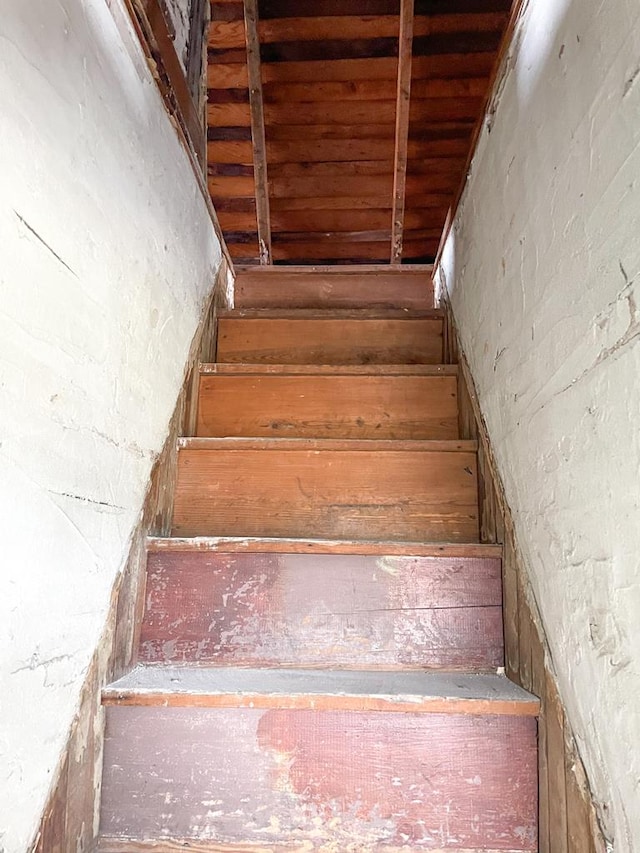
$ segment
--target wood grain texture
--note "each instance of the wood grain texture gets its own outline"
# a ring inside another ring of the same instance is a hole
[[[197,436],[241,436],[394,439],[456,439],[458,420],[455,376],[357,376],[251,375],[206,375],[200,377]]]
[[[140,640],[139,661],[148,663],[179,662],[249,665],[403,667],[491,670],[503,665],[499,560],[270,554],[239,554],[200,552],[151,553],[148,564],[145,613]]]
[[[411,78],[412,51],[414,28],[414,0],[401,0],[400,9],[400,24],[398,54],[398,70],[396,100],[393,177],[391,229],[391,247],[390,264],[400,264],[402,257],[405,210],[408,142],[411,99]]]
[[[389,274],[388,270],[382,270],[374,275],[367,275],[357,269],[351,271],[339,268],[327,273],[313,273],[284,270],[265,276],[255,272],[238,270],[235,287],[235,305],[239,308],[263,307],[302,308],[343,308],[365,307],[422,309],[433,308],[433,287],[430,276],[430,267],[420,271]]]
[[[309,847],[306,842],[278,844],[265,846],[261,844],[227,844],[219,845],[215,841],[201,842],[190,839],[152,841],[129,841],[103,836],[99,841],[96,853],[144,853],[144,851],[155,851],[155,853],[184,853],[185,846],[194,853],[308,853]],[[400,846],[383,844],[377,844],[376,849],[377,853],[418,853],[420,849],[408,844]],[[457,853],[513,853],[515,851],[493,850],[476,848],[458,849]],[[335,853],[335,844],[315,846],[316,853]],[[442,848],[431,848],[428,853],[446,853]]]
[[[261,73],[260,46],[258,31],[258,0],[244,0],[244,24],[246,41],[251,130],[254,156],[255,191],[260,263],[264,265],[271,263],[271,227],[269,201],[268,172],[265,131],[265,120]],[[241,122],[230,122],[228,124],[241,124]]]
[[[108,709],[101,832],[113,838],[213,838],[217,843],[256,844],[268,837],[270,845],[313,839],[313,846],[332,843],[337,849],[384,844],[458,850],[470,848],[535,851],[535,720],[526,717],[456,716],[275,710],[112,707]]]
[[[244,319],[220,318],[219,325],[217,360],[223,362],[244,362],[348,364],[403,363],[442,363],[442,320],[435,318],[396,320],[386,319]]]
[[[181,449],[178,459],[178,479],[172,533],[179,536],[220,535],[378,539],[402,540],[477,541],[478,531],[476,465],[475,453],[465,452],[370,450],[271,449],[267,447],[235,450],[230,445],[228,450]]]
[[[188,538],[155,536],[147,539],[148,552],[185,552],[198,551],[236,553],[339,554],[389,556],[405,556],[500,559],[502,555],[502,546],[477,543],[431,543],[402,541],[363,541],[343,539],[295,538],[200,537]]]

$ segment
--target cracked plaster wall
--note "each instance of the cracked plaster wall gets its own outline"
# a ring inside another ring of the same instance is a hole
[[[447,287],[516,524],[517,536],[542,615],[566,708],[614,851],[640,851],[640,312],[640,7],[636,0],[533,0],[525,11],[490,120],[485,126],[468,185],[438,271],[439,286]]]
[[[0,292],[0,516],[3,534],[0,549],[0,852],[23,853],[30,844],[68,734],[87,667],[103,628],[113,582],[126,559],[130,535],[139,517],[153,459],[162,446],[179,389],[191,340],[220,260],[220,248],[199,189],[118,0],[11,0],[0,18]]]

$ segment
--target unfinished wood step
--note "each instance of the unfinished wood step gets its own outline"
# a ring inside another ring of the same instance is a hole
[[[107,706],[101,830],[104,845],[135,840],[210,843],[212,848],[279,850],[306,844],[308,850],[456,850],[533,852],[536,848],[536,700],[501,676],[426,675],[419,673],[372,673],[151,667],[137,670],[103,691]]]
[[[454,542],[472,542],[478,539],[476,443],[467,441],[347,441],[288,439],[192,439],[180,439],[172,534],[178,536],[246,536],[408,540]]]
[[[394,308],[429,309],[434,307],[432,265],[388,267],[338,266],[320,267],[236,267],[234,301],[236,308]]]
[[[323,314],[301,311],[284,317],[282,312],[238,312],[232,315],[221,315],[218,321],[217,361],[231,363],[246,362],[293,364],[438,364],[443,363],[443,317],[442,312],[362,312],[346,312],[328,311]]]
[[[262,552],[244,553],[176,550],[168,552],[151,552],[148,556],[145,604],[139,642],[138,660],[144,663],[184,663],[230,665],[365,667],[476,670],[490,671],[503,666],[501,563],[499,558],[287,554]]]
[[[393,556],[445,557],[456,558],[502,559],[502,546],[498,544],[474,543],[457,543],[377,540],[369,541],[341,539],[266,537],[197,536],[193,537],[148,537],[147,550],[154,553],[179,552],[200,552],[251,553],[322,554]]]
[[[228,374],[201,373],[199,386],[197,436],[229,436],[394,439],[454,439],[458,437],[457,380],[456,375],[431,375],[375,374],[346,375],[289,373],[284,365],[278,373],[254,373],[249,366],[244,373]]]

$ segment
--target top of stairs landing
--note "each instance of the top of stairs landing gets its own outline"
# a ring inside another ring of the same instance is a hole
[[[432,279],[432,265],[400,265],[396,266],[370,265],[335,266],[292,266],[236,267],[235,306],[239,309],[341,309],[357,308],[426,310],[434,308],[434,293]]]

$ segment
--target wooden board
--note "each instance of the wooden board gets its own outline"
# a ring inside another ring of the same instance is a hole
[[[112,838],[185,839],[213,838],[219,844],[251,845],[268,841],[268,846],[306,841],[316,849],[378,849],[385,844],[404,850],[435,847],[448,850],[497,849],[530,853],[536,849],[535,812],[535,721],[527,717],[461,716],[276,710],[111,707],[107,714],[101,833]]]
[[[234,294],[236,308],[266,307],[301,308],[392,308],[425,309],[434,308],[430,266],[416,271],[399,271],[394,273],[384,269],[372,275],[354,268],[338,268],[324,272],[294,271],[283,269],[264,275],[257,271],[237,269]]]
[[[199,537],[191,538],[169,537],[148,537],[147,542],[148,552],[189,552],[262,553],[363,555],[386,556],[408,556],[495,559],[502,559],[502,546],[480,543],[426,543],[377,540],[369,542],[343,539],[337,540],[312,538],[293,538]]]
[[[489,671],[503,665],[500,560],[399,557],[171,552],[149,554],[146,590],[146,608],[140,636],[139,662],[148,663],[192,663],[205,664],[438,668]]]
[[[385,376],[275,375],[250,374],[246,375],[205,375],[200,377],[197,436],[255,436],[283,438],[452,439],[458,438],[457,381],[455,376]]]
[[[462,450],[454,452],[382,449],[373,442],[370,450],[320,449],[319,443],[306,449],[286,449],[266,439],[244,448],[233,438],[224,445],[219,441],[210,451],[199,445],[181,448],[178,458],[178,476],[172,533],[181,536],[212,535],[343,538],[458,542],[478,540],[477,482],[475,453]]]
[[[223,362],[247,362],[345,364],[371,363],[390,364],[441,363],[443,359],[442,344],[442,320],[438,318],[396,319],[235,319],[227,317],[219,319],[217,360]]]

